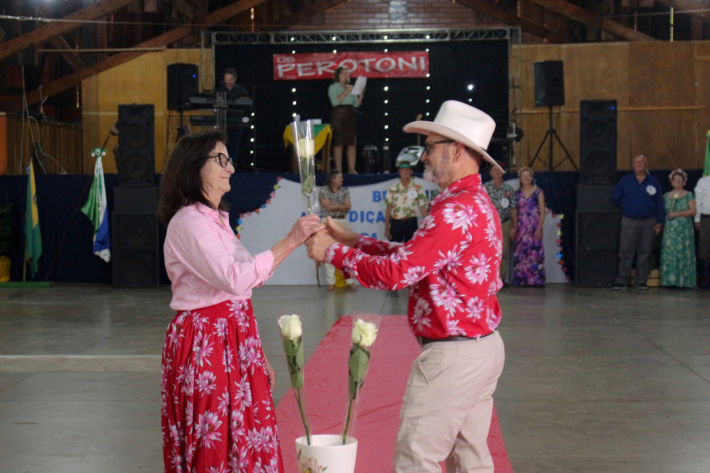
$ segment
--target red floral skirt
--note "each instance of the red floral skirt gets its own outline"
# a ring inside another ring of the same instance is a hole
[[[272,396],[265,367],[265,361],[258,329],[250,301],[234,300],[195,310],[179,312],[168,327],[162,355],[161,408],[163,451],[166,473],[283,473],[283,468]]]

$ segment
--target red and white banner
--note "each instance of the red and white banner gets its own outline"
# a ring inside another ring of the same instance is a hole
[[[425,78],[429,70],[429,53],[425,51],[394,51],[389,53],[374,52],[313,53],[309,54],[274,54],[273,58],[274,74],[274,80],[332,79],[335,71],[338,67],[348,66],[352,77],[364,76],[368,78]]]

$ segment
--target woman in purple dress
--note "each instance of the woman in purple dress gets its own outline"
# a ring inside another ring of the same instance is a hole
[[[512,221],[510,238],[515,243],[514,259],[513,286],[534,286],[541,287],[545,285],[544,251],[543,238],[543,226],[546,210],[545,200],[543,191],[534,184],[534,173],[532,169],[525,167],[519,171],[520,189],[515,192],[515,207],[511,213]]]

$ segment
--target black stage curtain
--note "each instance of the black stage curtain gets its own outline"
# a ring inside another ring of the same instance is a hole
[[[433,120],[441,104],[447,100],[456,100],[470,104],[488,113],[498,123],[494,137],[505,138],[509,119],[508,105],[508,40],[493,40],[489,41],[454,41],[442,43],[337,44],[257,45],[216,45],[215,50],[215,69],[219,83],[226,68],[236,67],[239,82],[255,92],[256,162],[257,169],[284,172],[288,170],[289,157],[283,147],[283,133],[286,126],[293,121],[292,113],[298,113],[302,119],[321,118],[325,124],[330,122],[331,108],[327,93],[331,80],[273,80],[273,54],[330,52],[335,48],[339,52],[364,51],[418,51],[429,50],[430,78],[369,79],[363,105],[356,110],[358,130],[358,152],[366,145],[375,145],[381,150],[387,136],[392,156],[392,163],[402,148],[416,144],[416,135],[403,133],[402,127],[422,115],[424,120]],[[358,76],[360,71],[354,71],[353,76]]]
[[[36,179],[38,204],[43,243],[43,252],[36,277],[27,276],[29,281],[47,280],[58,282],[111,284],[111,266],[92,254],[92,227],[89,220],[79,211],[86,200],[93,175],[37,175]],[[565,215],[562,224],[562,248],[568,276],[574,279],[576,187],[580,175],[576,172],[536,172],[537,183],[544,190],[548,207],[555,213]],[[278,174],[234,174],[231,179],[232,191],[225,196],[225,200],[231,205],[230,224],[235,229],[240,214],[257,209],[266,202],[278,181]],[[15,282],[22,279],[24,247],[24,222],[27,186],[27,176],[0,176],[0,204],[11,202],[14,206],[11,217],[13,229],[13,247],[10,257],[12,261],[11,277]],[[354,186],[374,183],[393,178],[396,174],[383,175],[345,175],[345,186]],[[107,174],[105,177],[109,209],[113,211],[113,189],[118,183],[118,175]],[[670,171],[651,171],[661,182],[664,192],[671,190],[668,175]],[[702,170],[689,170],[687,189],[692,191],[702,174]],[[161,283],[168,284],[167,276],[162,265]],[[317,179],[318,185],[323,185],[326,176],[320,175]],[[292,175],[282,175],[286,179],[297,181],[299,177]],[[46,274],[56,255],[56,261],[50,275]],[[161,250],[166,230],[161,226]],[[515,174],[507,174],[504,179],[516,178]],[[627,172],[620,172],[617,177],[622,177]],[[490,179],[484,174],[484,182]]]

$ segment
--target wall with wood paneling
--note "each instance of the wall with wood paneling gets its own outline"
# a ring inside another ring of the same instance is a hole
[[[637,42],[632,43],[610,43],[521,46],[521,81],[520,86],[522,110],[517,116],[517,123],[525,132],[524,138],[516,147],[517,166],[526,165],[531,162],[549,126],[547,109],[534,107],[533,62],[547,60],[564,60],[566,105],[554,108],[553,123],[563,142],[577,165],[579,164],[579,100],[614,99],[618,101],[618,136],[617,165],[620,170],[630,169],[633,156],[643,154],[648,157],[650,166],[654,168],[703,168],[710,97],[710,42]],[[544,162],[536,161],[533,168],[541,170],[546,168],[547,152],[543,152]],[[555,146],[555,163],[562,161],[563,155],[560,146]],[[566,161],[557,169],[564,170],[575,169]]]
[[[84,149],[90,151],[102,145],[110,129],[118,121],[118,106],[125,104],[152,104],[155,108],[155,158],[156,172],[161,172],[165,162],[175,144],[179,122],[179,112],[167,111],[167,66],[174,63],[188,63],[200,66],[201,90],[214,87],[214,81],[211,50],[206,50],[204,57],[201,49],[167,49],[163,51],[148,53],[82,82],[84,133]],[[117,144],[117,138],[112,136],[108,143],[107,155],[104,159],[104,168],[106,173],[117,173],[115,158],[112,150]],[[85,173],[92,172],[94,164],[87,153],[83,168]],[[185,122],[189,121],[189,114],[195,112],[187,112]]]
[[[40,143],[46,156],[44,163],[46,167],[45,171],[50,174],[67,173],[82,173],[82,128],[66,124],[51,122],[42,122],[23,120],[20,115],[0,113],[0,174],[25,174],[30,159],[34,154],[34,142]],[[35,173],[42,172],[35,166]]]

